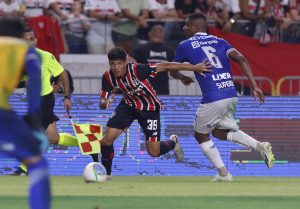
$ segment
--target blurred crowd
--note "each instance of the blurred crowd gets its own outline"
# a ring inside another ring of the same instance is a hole
[[[187,16],[192,13],[200,13],[205,14],[211,26],[215,26],[228,33],[235,32],[249,36],[258,39],[261,43],[266,44],[279,41],[290,43],[300,43],[300,0],[0,0],[0,16],[18,16],[24,18],[29,26],[33,28],[42,44],[57,51],[57,53],[81,53],[79,54],[92,53],[101,54],[105,53],[114,46],[120,46],[131,52],[137,45],[149,41],[148,33],[152,25],[161,24],[164,28],[164,41],[171,47],[181,41],[184,37],[181,29]]]

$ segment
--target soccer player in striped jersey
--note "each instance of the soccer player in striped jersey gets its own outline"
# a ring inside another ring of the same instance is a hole
[[[260,142],[240,130],[234,119],[234,116],[237,103],[237,92],[234,85],[230,65],[230,60],[237,62],[244,73],[250,82],[253,94],[260,103],[263,103],[265,99],[262,91],[257,85],[248,62],[244,56],[223,39],[217,37],[206,33],[207,24],[206,17],[201,14],[192,14],[187,19],[183,29],[188,39],[181,42],[177,48],[176,55],[173,61],[178,62],[188,62],[192,64],[200,63],[203,60],[208,59],[212,65],[213,72],[205,77],[199,76],[196,72],[195,75],[203,94],[201,103],[197,112],[194,125],[195,137],[199,144],[201,149],[204,154],[218,170],[218,173],[212,181],[232,181],[232,176],[227,170],[221,158],[218,150],[209,136],[211,132],[214,137],[222,140],[226,140],[247,146],[259,152],[269,168],[273,167],[274,159],[270,142]]]
[[[48,147],[48,140],[43,131],[40,122],[41,98],[40,94],[41,86],[41,78],[40,61],[39,57],[34,49],[21,39],[23,32],[23,25],[19,20],[13,19],[1,18],[0,21],[0,151],[9,156],[14,157],[23,162],[28,167],[29,183],[29,203],[31,209],[50,209],[50,189],[48,171],[48,166],[46,161],[41,154]],[[26,121],[18,116],[12,109],[8,101],[9,98],[18,84],[24,72],[28,73],[28,97],[29,109],[26,117]]]
[[[102,79],[102,85],[101,96],[99,105],[101,109],[106,110],[110,105],[114,97],[109,97],[114,89],[118,89],[123,93],[123,97],[112,116],[107,123],[104,135],[101,141],[102,164],[105,166],[108,176],[111,176],[111,170],[114,153],[113,143],[122,133],[126,129],[130,126],[136,118],[144,133],[148,152],[153,157],[157,157],[165,154],[173,149],[177,161],[182,161],[184,157],[184,153],[176,135],[171,135],[169,140],[160,141],[160,111],[162,104],[155,91],[149,82],[148,78],[154,77],[159,73],[167,70],[172,71],[187,70],[196,72],[202,75],[207,72],[211,72],[209,62],[205,62],[195,65],[179,63],[165,62],[167,63],[150,64],[126,63],[127,53],[121,48],[117,47],[109,50],[108,57],[110,69],[104,72]]]

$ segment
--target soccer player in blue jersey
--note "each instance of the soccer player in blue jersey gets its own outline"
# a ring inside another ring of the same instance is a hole
[[[50,209],[50,189],[48,173],[48,168],[46,160],[42,158],[41,153],[48,147],[48,140],[41,128],[39,113],[41,106],[41,99],[40,95],[41,87],[41,79],[40,62],[39,57],[33,48],[30,47],[27,43],[20,39],[23,34],[23,25],[19,20],[15,19],[1,18],[0,21],[0,151],[9,156],[14,157],[21,161],[28,167],[29,183],[29,203],[31,209]],[[26,117],[26,121],[18,116],[12,109],[8,101],[18,84],[21,78],[24,73],[28,75],[28,97],[29,109]]]
[[[238,102],[236,89],[234,85],[230,65],[230,60],[237,62],[244,73],[247,77],[251,85],[252,91],[259,103],[263,103],[265,99],[262,91],[258,86],[253,76],[252,71],[246,58],[225,40],[206,33],[207,24],[206,17],[201,14],[192,14],[187,19],[183,30],[188,38],[180,43],[177,48],[175,57],[172,61],[179,62],[187,62],[193,64],[199,63],[206,59],[210,61],[213,66],[213,72],[204,77],[195,72],[195,76],[201,88],[203,96],[201,103],[196,113],[196,117],[194,123],[195,137],[198,142],[203,153],[213,165],[217,168],[218,173],[212,181],[232,181],[232,176],[227,170],[221,158],[218,150],[210,138],[210,134],[219,139],[231,141],[251,148],[259,152],[269,168],[273,167],[274,159],[270,142],[260,142],[240,130],[234,119],[234,115],[237,103]]]
[[[108,57],[110,69],[104,72],[102,80],[102,87],[99,107],[104,110],[110,106],[113,97],[110,97],[115,89],[119,89],[123,94],[123,98],[107,123],[104,135],[101,143],[102,163],[105,167],[109,176],[111,175],[111,170],[114,153],[113,143],[122,133],[126,129],[130,126],[135,119],[137,119],[145,135],[147,151],[152,157],[157,157],[165,154],[174,149],[175,158],[180,162],[183,158],[183,151],[179,143],[177,135],[171,135],[169,140],[160,141],[160,111],[162,104],[155,91],[148,80],[150,77],[154,78],[158,73],[166,71],[175,71],[184,70],[195,71],[202,75],[205,72],[211,72],[209,62],[204,62],[193,65],[186,63],[175,63],[169,62],[154,64],[140,64],[131,62],[126,64],[127,53],[121,48],[117,47],[109,50]]]

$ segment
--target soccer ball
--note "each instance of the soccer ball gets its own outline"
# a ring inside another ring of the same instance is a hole
[[[107,177],[107,173],[105,167],[100,163],[96,162],[92,162],[88,164],[87,164],[85,168],[84,169],[83,174],[83,178],[86,183],[95,182],[105,182]]]

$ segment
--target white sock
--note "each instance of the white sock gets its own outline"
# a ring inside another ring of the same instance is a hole
[[[241,144],[242,145],[249,147],[257,151],[261,150],[260,149],[260,142],[255,139],[247,134],[240,130],[236,131],[232,131],[228,132],[227,139],[230,141]]]
[[[199,145],[202,151],[209,161],[218,169],[225,166],[221,158],[220,154],[218,150],[214,144],[212,140],[206,142],[199,144]]]

